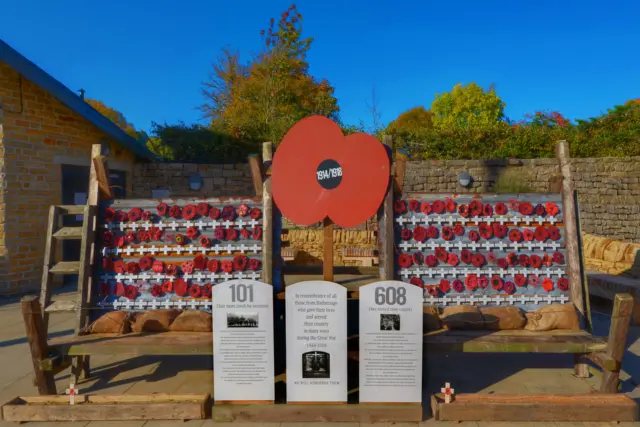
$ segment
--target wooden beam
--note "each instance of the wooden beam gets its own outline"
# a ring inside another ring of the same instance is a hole
[[[604,351],[602,352],[597,352],[586,354],[585,357],[604,370],[615,371],[620,370],[622,364]]]
[[[323,244],[323,280],[326,281],[333,282],[334,278],[333,271],[334,264],[333,266],[333,222],[328,218],[323,219],[323,231],[324,235]]]
[[[627,335],[631,316],[633,308],[633,297],[629,294],[618,294],[615,296],[607,347],[605,353],[613,359],[621,366],[622,361],[626,348]],[[620,366],[614,370],[604,369],[600,391],[604,393],[617,393],[619,382]]]
[[[248,162],[252,177],[253,184],[256,196],[263,196],[263,181],[264,177],[263,166],[258,154],[252,154],[248,156]]]
[[[396,152],[395,161],[394,180],[394,193],[399,196],[403,195],[404,187],[403,189],[405,173],[406,168],[407,156],[399,152]]]
[[[100,144],[93,144],[91,152],[91,165],[90,169],[89,190],[87,204],[92,205],[97,205],[99,200],[99,186],[97,172],[93,159],[101,156],[101,148]]]
[[[586,354],[574,354],[574,376],[578,378],[589,378],[590,376],[588,368],[589,367],[588,363],[588,359]]]
[[[562,200],[565,231],[566,257],[566,270],[570,285],[571,296],[571,300],[579,312],[581,324],[586,328],[590,330],[591,326],[589,322],[584,299],[584,287],[579,249],[579,239],[577,221],[577,207],[574,199],[575,194],[572,176],[571,165],[571,160],[567,141],[559,141],[556,147],[556,154],[562,176]]]
[[[334,266],[334,274],[355,275],[361,275],[378,276],[380,273],[380,268],[376,266],[369,267],[363,266]],[[290,265],[283,266],[284,274],[295,275],[320,275],[323,273],[322,266],[318,265],[312,266]]]
[[[33,296],[27,296],[22,298],[21,303],[21,309],[25,325],[27,337],[30,349],[36,384],[41,395],[54,395],[57,393],[54,379],[52,373],[43,371],[41,367],[41,361],[47,357],[47,334],[44,325],[39,302],[37,297]]]
[[[115,198],[112,190],[109,183],[109,180],[106,168],[106,158],[100,156],[92,158],[92,165],[96,172],[96,178],[98,183],[99,193],[99,198],[103,200],[112,200]]]
[[[436,421],[508,421],[512,422],[527,421],[550,421],[603,422],[629,422],[637,420],[637,404],[629,397],[621,394],[613,395],[591,394],[565,395],[521,395],[499,394],[462,394],[454,396],[454,401],[450,403],[445,403],[442,394],[432,395],[431,402],[432,410]]]
[[[380,276],[381,280],[394,280],[394,274],[395,245],[394,236],[394,196],[392,180],[390,176],[390,183],[388,191],[383,202],[383,210],[378,229],[380,248],[379,254],[380,260]],[[389,153],[393,154],[393,141],[391,136],[385,135],[383,138],[383,143],[387,148]]]
[[[274,230],[273,217],[274,215],[271,177],[267,177],[264,181],[262,188],[263,216],[263,244],[262,253],[263,279],[265,283],[273,285],[273,249]],[[270,142],[264,142],[262,157],[263,162],[271,162],[273,158],[273,144]]]

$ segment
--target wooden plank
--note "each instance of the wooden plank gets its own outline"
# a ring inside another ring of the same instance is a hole
[[[404,190],[403,186],[404,182],[404,177],[406,168],[407,156],[399,152],[396,152],[395,161],[394,180],[393,178],[394,186],[394,193],[399,196],[401,196]]]
[[[371,267],[363,266],[334,266],[334,274],[341,275],[353,275],[376,276],[380,275],[380,268],[376,266]],[[285,274],[292,275],[322,275],[322,266],[311,266],[285,265],[283,268]]]
[[[466,394],[455,395],[455,401],[445,404],[442,394],[432,395],[431,406],[436,421],[552,421],[621,422],[637,420],[637,404],[630,398],[621,394],[615,395],[593,394],[565,395],[532,395]]]
[[[620,366],[626,349],[626,343],[630,320],[633,308],[633,297],[629,294],[619,294],[615,296],[610,327],[606,354],[616,361]],[[619,380],[620,368],[614,370],[604,369],[600,391],[604,393],[616,393],[619,385]]]
[[[80,266],[79,261],[65,261],[56,263],[53,267],[49,269],[50,273],[55,274],[78,274]]]
[[[256,196],[263,196],[263,170],[261,161],[258,154],[252,154],[248,156],[248,162],[252,178],[254,188]]]
[[[274,226],[273,221],[274,213],[273,208],[272,185],[271,179],[269,176],[263,183],[262,199],[263,207],[263,219],[262,262],[263,271],[262,276],[263,281],[268,284],[273,285],[273,255],[274,249],[273,245],[274,235]],[[271,162],[273,158],[273,144],[270,142],[264,142],[262,157],[264,163]]]
[[[58,300],[60,301],[55,301],[47,306],[45,309],[45,313],[62,312],[75,312],[78,306],[77,302],[72,300]]]
[[[215,422],[350,422],[369,423],[386,422],[390,423],[397,422],[420,422],[423,418],[423,413],[421,405],[407,405],[389,404],[383,405],[329,404],[277,404],[273,405],[213,405],[213,418]]]
[[[107,171],[107,159],[103,156],[99,156],[97,157],[93,157],[92,161],[92,165],[96,172],[96,177],[98,186],[99,194],[99,198],[103,200],[113,200],[115,197],[109,182]]]
[[[50,304],[53,276],[50,270],[55,258],[56,246],[52,240],[52,235],[58,226],[60,210],[57,206],[50,206],[46,238],[45,245],[45,249],[42,278],[40,300],[40,305],[42,311]],[[43,320],[43,326],[45,333],[48,331],[48,314],[44,311]]]
[[[76,240],[82,237],[82,227],[63,227],[53,234],[56,239],[61,240]]]
[[[395,253],[394,248],[395,244],[394,237],[394,197],[391,176],[390,181],[389,189],[383,202],[383,210],[378,229],[379,231],[379,238],[380,278],[383,280],[393,280],[395,274],[394,269]],[[389,151],[389,153],[393,153],[393,138],[386,134],[383,138],[383,143]]]
[[[87,203],[89,205],[97,205],[99,201],[99,188],[97,172],[94,164],[93,159],[101,156],[101,144],[92,144],[91,157],[92,161],[91,163],[89,183],[89,191]]]
[[[581,316],[581,324],[587,328],[591,328],[588,319],[584,298],[584,285],[581,270],[579,247],[579,239],[577,223],[577,210],[575,200],[575,192],[573,182],[571,167],[571,161],[569,147],[567,141],[559,141],[556,147],[556,155],[562,176],[562,200],[565,229],[566,251],[566,272],[570,283],[571,299]]]
[[[66,215],[78,215],[83,214],[85,205],[58,205],[57,207],[61,210],[61,214]]]
[[[595,353],[586,354],[585,357],[603,369],[613,371],[619,370],[621,367],[621,363],[605,352],[593,352]]]
[[[86,396],[83,402],[73,405],[69,405],[68,396],[32,397],[17,397],[1,407],[4,421],[24,422],[29,421],[121,421],[144,420],[198,420],[207,418],[210,412],[211,402],[209,395],[186,395],[152,394],[153,395]]]
[[[35,381],[40,394],[56,394],[56,388],[53,376],[50,372],[46,372],[41,369],[40,362],[48,355],[47,340],[47,332],[45,328],[38,299],[34,296],[27,296],[22,298],[21,303],[21,309],[25,325],[34,371]]]
[[[333,274],[333,269],[334,265],[333,260],[333,222],[328,218],[323,219],[323,231],[324,235],[323,242],[323,280],[326,281],[333,282],[334,275]]]
[[[86,326],[88,321],[88,301],[90,289],[90,279],[92,274],[91,261],[91,252],[93,248],[95,233],[94,221],[96,221],[97,207],[94,203],[86,206],[84,213],[84,219],[82,227],[83,238],[81,244],[78,276],[77,305],[77,322],[75,334],[79,334]]]

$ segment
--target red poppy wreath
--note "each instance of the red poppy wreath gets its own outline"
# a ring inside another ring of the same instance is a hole
[[[317,116],[310,116],[296,123],[284,137],[274,156],[272,166],[272,182],[274,199],[284,216],[297,224],[310,225],[328,217],[335,223],[344,227],[352,227],[364,222],[376,213],[387,190],[390,170],[389,161],[386,149],[375,137],[362,133],[357,133],[344,136],[339,126],[328,118]]]

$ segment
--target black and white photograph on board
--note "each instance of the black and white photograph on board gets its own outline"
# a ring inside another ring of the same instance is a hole
[[[400,314],[380,314],[380,331],[400,331]]]
[[[227,327],[232,328],[257,328],[259,325],[258,312],[227,312]]]
[[[330,378],[330,354],[322,351],[313,351],[313,352],[302,353],[302,378]]]

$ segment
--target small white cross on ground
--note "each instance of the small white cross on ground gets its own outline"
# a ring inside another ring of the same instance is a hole
[[[243,226],[247,223],[242,219],[238,219],[236,222],[236,223],[240,228],[245,227]]]
[[[544,218],[540,216],[536,216],[538,217],[535,217],[535,221],[539,223],[539,224],[543,224],[545,220],[544,219]]]
[[[226,251],[230,253],[234,251],[234,246],[230,244],[227,244],[226,249]]]
[[[498,295],[496,295],[496,296],[492,298],[492,300],[496,305],[500,305],[502,303],[503,299],[503,298]]]
[[[117,300],[113,302],[113,306],[114,310],[116,310],[123,304],[119,301]]]
[[[547,304],[552,304],[554,302],[555,298],[555,297],[550,294],[547,294],[546,296],[546,300]]]
[[[142,300],[139,300],[135,302],[136,309],[137,308],[141,310],[146,306],[146,301]]]
[[[448,241],[446,241],[441,245],[444,246],[447,251],[449,251],[454,244]]]
[[[260,276],[260,274],[254,271],[252,271],[251,274],[251,279],[253,280],[257,280]]]
[[[167,309],[168,309],[172,307],[172,301],[168,300],[165,300],[162,304],[166,310]]]
[[[406,269],[402,269],[400,273],[404,278],[406,278],[413,273],[410,270]]]
[[[121,232],[124,231],[125,227],[125,224],[121,222],[118,224],[119,228],[119,229]]]
[[[501,251],[505,251],[504,250],[506,246],[506,244],[504,242],[500,241],[495,244],[495,247],[498,247]]]
[[[455,218],[450,215],[446,218],[446,221],[450,224],[448,225],[452,225],[456,222],[456,218]]]
[[[444,395],[444,400],[446,404],[451,403],[453,394],[455,393],[455,391],[451,386],[449,382],[445,383],[445,387],[441,388],[441,391]]]
[[[485,243],[480,246],[483,246],[488,252],[493,246],[492,242],[486,241]]]
[[[479,223],[483,221],[483,218],[476,216],[470,219],[475,223],[476,226],[480,224]]]
[[[558,223],[558,221],[555,216],[552,216],[548,218],[548,222],[552,224],[553,226],[557,221]]]
[[[406,251],[412,247],[413,245],[411,243],[407,242],[402,242],[402,243],[398,245],[405,251]]]
[[[195,310],[197,308],[199,301],[195,300],[190,300],[189,303],[190,308]]]
[[[411,215],[410,221],[414,226],[419,222],[419,218],[417,218],[414,214],[412,217]]]
[[[463,301],[464,303],[464,298],[459,295],[458,294],[455,298],[455,301],[457,305],[462,305]]]
[[[184,300],[179,300],[177,303],[177,305],[180,310],[184,309],[184,308],[186,305],[186,301]]]
[[[481,299],[480,299],[483,304],[484,305],[488,305],[491,299],[486,295],[487,294],[483,295]]]
[[[121,251],[126,253],[128,257],[129,256],[130,256],[133,251],[134,253],[135,249],[129,246],[125,250],[121,250]]]
[[[218,227],[219,224],[220,226],[220,222],[216,220],[213,220],[209,222],[209,226],[213,227],[214,228]]]
[[[189,254],[193,255],[194,251],[197,251],[198,249],[197,247],[193,245],[189,245],[188,248],[188,250]]]
[[[528,227],[531,224],[532,220],[532,218],[528,216],[523,217],[519,218],[521,222],[523,222],[527,224]]]
[[[511,305],[513,305],[515,303],[515,299],[514,295],[509,295],[507,298],[508,303]]]
[[[480,245],[476,242],[471,242],[466,245],[471,248],[472,248],[473,252],[474,250],[475,252]]]
[[[496,218],[497,222],[498,222],[502,225],[504,225],[504,223],[509,221],[510,220],[506,217],[504,216],[500,216]]]
[[[147,252],[146,248],[142,245],[141,245],[137,248],[136,252],[141,255],[144,255],[145,252]]]
[[[236,276],[238,280],[239,279],[243,279],[245,278],[245,274],[241,273],[243,272],[238,272]]]
[[[532,302],[537,305],[538,304],[542,301],[542,299],[539,295],[535,294],[531,299]]]
[[[461,242],[463,241],[458,241],[455,245],[459,251],[462,251],[463,248],[466,247],[465,243]]]
[[[562,304],[566,303],[569,299],[566,295],[562,294],[564,295],[561,295],[558,299]]]
[[[141,224],[147,232],[153,225],[153,224],[148,221],[145,222]]]
[[[396,222],[401,226],[405,225],[403,224],[409,221],[407,219],[403,217],[400,217],[396,219]]]
[[[422,252],[427,245],[426,244],[422,242],[419,242],[414,245],[418,250]]]
[[[234,223],[228,220],[227,220],[223,222],[223,226],[224,225],[226,229],[229,229],[233,224]]]
[[[445,296],[440,299],[442,304],[446,306],[450,300],[450,298],[446,296]]]
[[[182,246],[178,246],[174,248],[174,252],[178,253],[180,255],[184,250],[185,252],[185,248],[182,247]]]
[[[207,225],[207,223],[206,223],[201,220],[200,220],[195,223],[199,230],[203,230]]]
[[[73,382],[71,382],[70,386],[66,389],[65,393],[70,396],[69,397],[69,401],[70,405],[74,405],[75,403],[75,397],[79,394],[78,390]]]
[[[255,244],[250,248],[254,251],[252,252],[259,252],[261,248],[256,244]]]
[[[520,251],[519,250],[522,245],[518,242],[512,242],[511,245],[516,251]]]
[[[439,244],[433,241],[430,241],[427,245],[432,251],[436,249],[435,248],[439,246]]]
[[[162,230],[167,227],[165,223],[163,221],[159,221],[156,225],[160,230]]]
[[[172,222],[168,224],[174,232],[180,224],[178,223],[174,220],[173,222],[172,220]]]
[[[195,223],[189,220],[184,223],[185,227],[191,227],[195,225]]]
[[[228,281],[230,279],[234,277],[230,274],[225,272],[222,276],[224,279]]]
[[[260,222],[254,219],[252,219],[249,223],[252,227],[253,228],[254,228],[259,225],[260,225]]]
[[[468,303],[471,305],[475,305],[477,299],[476,298],[472,293],[468,298]]]
[[[158,301],[156,299],[152,299],[154,300],[151,300],[151,304],[150,305],[153,310],[157,309],[158,305]]]
[[[525,305],[528,299],[529,298],[525,295],[524,294],[520,295],[520,303],[523,305]]]
[[[527,242],[523,244],[527,247],[527,249],[530,251],[534,248],[535,244],[535,243],[531,241],[527,241]]]
[[[239,248],[240,252],[244,254],[248,248],[244,245],[246,244],[241,244]]]

